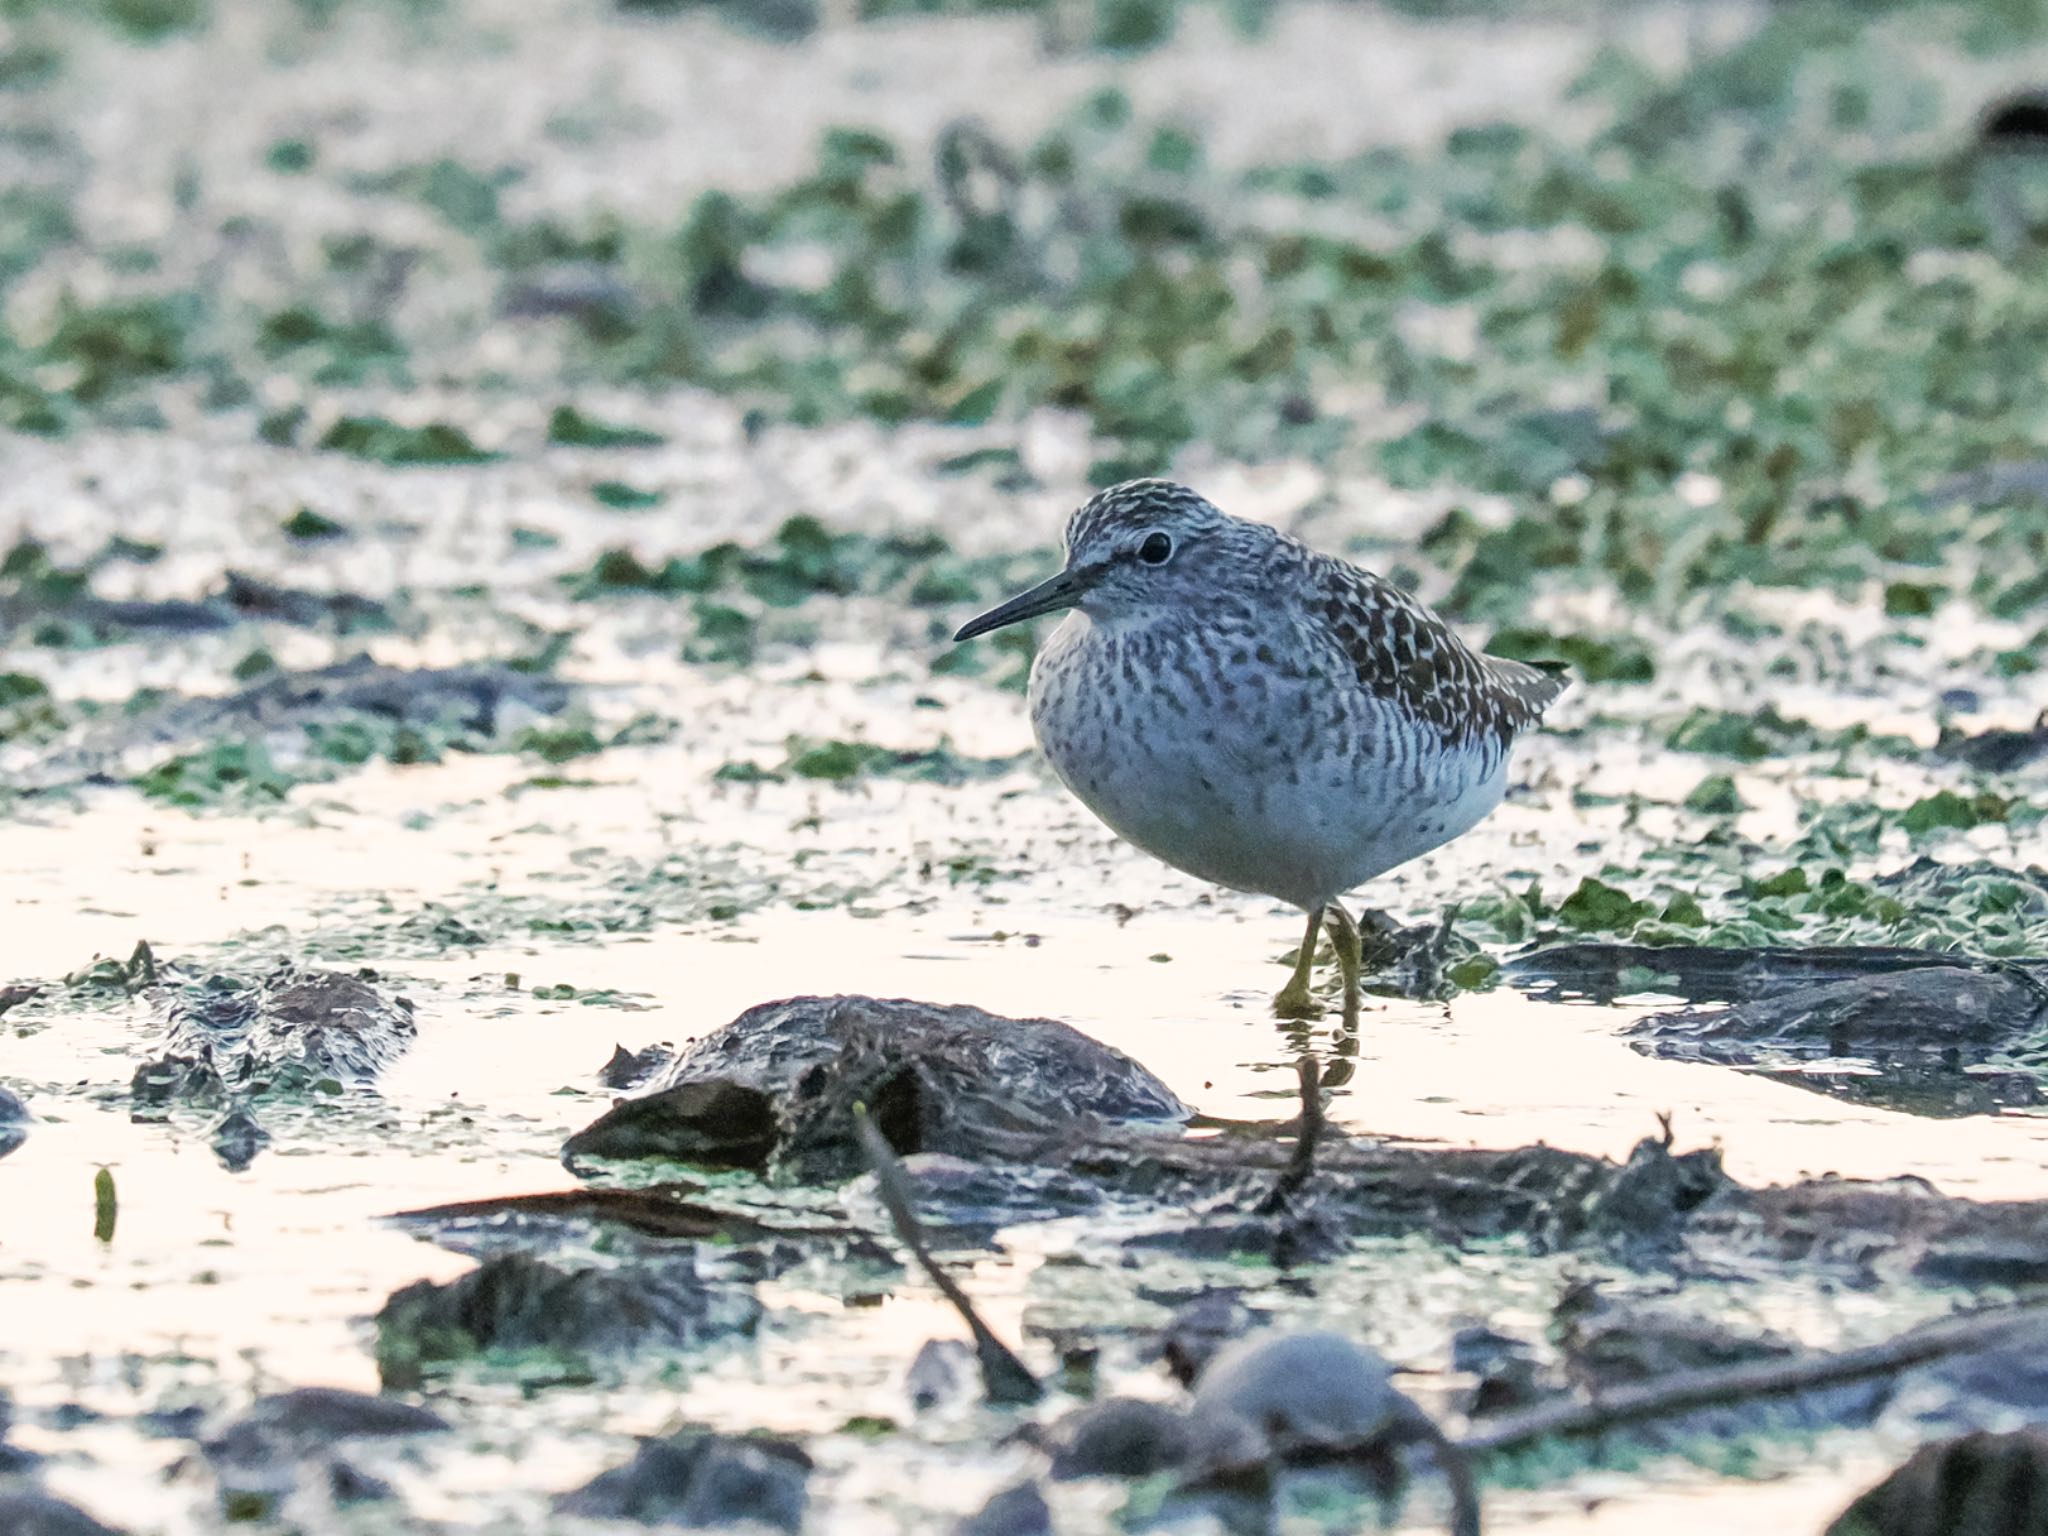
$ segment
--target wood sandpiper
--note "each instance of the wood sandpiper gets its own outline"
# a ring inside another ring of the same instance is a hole
[[[1068,615],[1035,657],[1028,707],[1038,743],[1065,786],[1121,837],[1176,868],[1227,888],[1269,895],[1305,910],[1308,928],[1291,979],[1273,1002],[1283,1018],[1315,1016],[1309,981],[1319,933],[1327,917],[1342,973],[1344,1029],[1357,1028],[1361,960],[1358,928],[1338,900],[1359,885],[1458,836],[1484,818],[1503,798],[1511,747],[1567,685],[1558,673],[1470,650],[1430,609],[1384,580],[1266,526],[1234,518],[1179,484],[1146,478],[1097,493],[1067,523],[1065,567],[1055,576],[965,624],[956,641],[1057,611]]]

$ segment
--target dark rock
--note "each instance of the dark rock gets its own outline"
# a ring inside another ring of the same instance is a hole
[[[284,965],[254,983],[217,975],[198,983],[166,988],[163,1054],[138,1068],[130,1091],[139,1103],[152,1104],[174,1099],[309,1089],[317,1085],[368,1086],[409,1047],[416,1033],[411,1002],[403,997],[385,997],[370,977]]]
[[[675,1051],[664,1045],[649,1046],[637,1052],[628,1052],[622,1044],[615,1044],[614,1054],[598,1074],[602,1085],[615,1089],[625,1089],[636,1085],[668,1065],[674,1059]]]
[[[1452,1336],[1451,1361],[1453,1370],[1475,1379],[1470,1391],[1464,1394],[1458,1406],[1470,1419],[1519,1409],[1551,1395],[1559,1388],[1545,1381],[1534,1347],[1527,1341],[1497,1331],[1483,1324],[1462,1327]]]
[[[992,1140],[1042,1136],[1073,1125],[1184,1119],[1187,1111],[1170,1090],[1128,1057],[1054,1020],[1008,1020],[971,1007],[848,996],[794,999],[759,1006],[689,1047],[654,1080],[648,1095],[625,1101],[568,1141],[564,1156],[664,1156],[758,1166],[770,1160],[803,1178],[843,1179],[864,1166],[852,1130],[851,1107],[864,1103],[899,1156],[931,1151],[986,1158]]]
[[[1936,1108],[1951,1113],[1956,1102],[1982,1101],[1983,1093],[1960,1069],[1995,1055],[2023,1054],[2040,1040],[2048,1018],[2048,985],[2020,968],[1948,963],[1821,984],[1718,1008],[1692,1008],[1640,1018],[1625,1031],[1639,1051],[1665,1059],[1717,1062],[1751,1068],[1781,1068],[1785,1061],[1856,1058],[1876,1065],[1879,1077],[1804,1073],[1779,1077],[1823,1093],[1851,1083],[1858,1098],[1903,1110],[1925,1104],[1933,1091]],[[1941,1094],[1929,1075],[1954,1081],[1960,1093]]]
[[[1240,1292],[1234,1290],[1214,1290],[1197,1295],[1180,1306],[1159,1334],[1156,1350],[1174,1376],[1184,1387],[1191,1386],[1218,1351],[1228,1342],[1242,1335],[1264,1316],[1247,1306]]]
[[[1857,1498],[1827,1529],[1826,1536],[2041,1536],[2048,1531],[2048,1435],[2031,1429],[2001,1434],[1980,1432],[1922,1447],[1886,1479]]]
[[[1408,1470],[1402,1449],[1418,1441],[1434,1442],[1453,1495],[1452,1529],[1466,1536],[1479,1530],[1477,1502],[1461,1459],[1442,1454],[1443,1436],[1430,1419],[1391,1384],[1391,1371],[1380,1357],[1337,1333],[1270,1331],[1235,1342],[1219,1352],[1194,1387],[1189,1414],[1192,1446],[1174,1498],[1221,1521],[1227,1529],[1269,1530],[1277,1477],[1285,1468],[1335,1466],[1346,1480],[1359,1479],[1389,1513],[1405,1486]]]
[[[686,1435],[670,1439],[643,1440],[630,1463],[605,1471],[584,1486],[557,1497],[555,1507],[559,1513],[602,1519],[628,1519],[663,1524],[678,1516],[699,1463],[704,1436]]]
[[[776,1105],[769,1096],[751,1088],[723,1081],[692,1081],[635,1098],[616,1101],[610,1111],[564,1143],[565,1164],[580,1156],[612,1158],[663,1157],[706,1166],[759,1168],[764,1165],[779,1146]]]
[[[1186,1414],[1176,1407],[1154,1401],[1115,1396],[1074,1412],[1057,1429],[1050,1474],[1061,1481],[1087,1477],[1141,1478],[1181,1465],[1190,1453],[1190,1432]]]
[[[11,1398],[4,1389],[0,1389],[0,1477],[28,1472],[42,1459],[37,1453],[7,1444],[6,1437],[13,1422],[13,1406]]]
[[[448,1423],[431,1410],[393,1399],[325,1387],[300,1389],[260,1399],[201,1446],[217,1482],[223,1509],[232,1520],[269,1519],[300,1487],[319,1487],[331,1503],[348,1503],[391,1497],[389,1486],[336,1455],[336,1446],[351,1440],[381,1440],[448,1431]]]
[[[485,1349],[550,1351],[571,1354],[620,1354],[656,1349],[687,1349],[715,1336],[753,1330],[761,1307],[748,1289],[727,1283],[706,1283],[690,1254],[626,1269],[558,1267],[515,1252],[488,1257],[476,1270],[445,1284],[422,1281],[394,1293],[377,1316],[379,1361],[386,1382],[412,1381],[424,1363],[462,1358]]]
[[[1269,1331],[1239,1340],[1219,1352],[1195,1384],[1192,1399],[1192,1414],[1207,1421],[1233,1420],[1255,1431],[1277,1458],[1286,1459],[1371,1444],[1413,1413],[1412,1405],[1392,1386],[1390,1370],[1380,1357],[1338,1333]]]
[[[800,1530],[806,1502],[806,1479],[813,1463],[801,1449],[789,1443],[764,1444],[733,1437],[717,1437],[703,1450],[679,1515],[684,1524],[698,1528],[763,1523],[792,1533]]]
[[[643,1442],[631,1461],[556,1499],[555,1506],[559,1513],[591,1518],[635,1520],[643,1523],[709,1527],[755,1522],[793,1533],[799,1531],[807,1498],[806,1480],[813,1463],[800,1446],[788,1441],[689,1432]]]
[[[1367,989],[1374,994],[1420,1000],[1445,1000],[1458,990],[1445,977],[1450,962],[1476,951],[1476,946],[1459,938],[1450,919],[1410,926],[1402,924],[1383,911],[1367,908],[1357,913],[1362,971],[1368,979]]]
[[[1743,1334],[1663,1300],[1616,1300],[1588,1282],[1570,1288],[1555,1309],[1554,1327],[1572,1382],[1591,1394],[1680,1372],[1790,1357],[1799,1351],[1791,1341],[1766,1333]]]
[[[328,1496],[336,1506],[386,1500],[395,1497],[395,1491],[388,1482],[340,1458],[331,1458],[326,1465]]]
[[[0,1441],[0,1476],[14,1476],[30,1472],[45,1459],[38,1453]]]
[[[1965,734],[1950,727],[1943,726],[1934,750],[1937,757],[1961,762],[1981,772],[2000,774],[2014,772],[2048,755],[2048,711],[2044,711],[2028,730],[1994,728],[1973,734]]]
[[[272,1138],[245,1106],[235,1105],[210,1130],[210,1140],[216,1155],[224,1167],[233,1172],[243,1172],[253,1161],[255,1156]]]
[[[973,1348],[962,1339],[931,1339],[921,1346],[907,1373],[906,1384],[914,1408],[923,1411],[963,1399],[973,1385],[976,1362]]]
[[[1510,960],[1502,974],[1522,989],[1608,1002],[1622,994],[1627,978],[1646,970],[1659,976],[1659,988],[1692,1001],[1753,1002],[1831,983],[1864,980],[1906,972],[1957,967],[1959,959],[1954,953],[1909,947],[1861,946],[1744,947],[1647,946],[1616,943],[1579,943],[1553,946]],[[1938,876],[1915,865],[1894,878],[1894,882],[1912,882],[1916,893],[1927,894],[1975,880],[1996,879],[2008,884],[2038,885],[2036,878],[1984,867],[1965,871],[1946,865]],[[2011,962],[1998,968],[2011,975],[2037,973],[2048,982],[2048,962]],[[2048,888],[2042,889],[2041,901],[2048,906]]]
[[[1722,1008],[1653,1014],[1631,1025],[1627,1033],[1657,1056],[1752,1064],[1767,1050],[1816,1057],[1887,1057],[1894,1054],[1936,1056],[1960,1050],[1982,1053],[2020,1044],[2039,1027],[2048,1008],[2048,992],[2036,981],[1995,968],[1951,964],[1912,968],[1807,987]]]
[[[12,984],[0,987],[0,1016],[3,1016],[14,1007],[33,999],[41,993],[42,987],[38,984]]]
[[[1004,1226],[1092,1213],[1105,1204],[1100,1187],[1061,1169],[1010,1163],[993,1164],[940,1153],[925,1153],[903,1158],[901,1165],[927,1236],[936,1247],[956,1243],[984,1243]],[[871,1173],[848,1188],[844,1201],[859,1221],[871,1227],[887,1223]]]
[[[1024,1482],[998,1492],[976,1513],[955,1525],[954,1536],[1053,1536],[1052,1514],[1036,1483]]]
[[[24,1490],[12,1492],[0,1491],[0,1531],[10,1536],[120,1536],[117,1532],[73,1505],[39,1492]]]
[[[205,1446],[210,1453],[233,1449],[236,1443],[255,1433],[272,1443],[304,1450],[319,1449],[345,1439],[399,1437],[448,1431],[450,1424],[433,1410],[394,1398],[327,1387],[305,1387],[261,1398]]]
[[[0,1157],[4,1157],[18,1148],[25,1140],[33,1117],[24,1101],[11,1089],[0,1084]]]

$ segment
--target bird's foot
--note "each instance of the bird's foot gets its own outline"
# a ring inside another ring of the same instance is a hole
[[[1347,1036],[1355,1036],[1359,1026],[1361,1011],[1361,982],[1363,939],[1359,925],[1334,902],[1327,911],[1340,970],[1342,991],[1342,1031]]]
[[[1312,994],[1310,984],[1323,917],[1323,908],[1317,907],[1308,912],[1305,934],[1294,956],[1294,967],[1289,982],[1274,999],[1273,1008],[1277,1017],[1289,1020],[1305,1020],[1319,1018],[1324,1010]]]
[[[1325,1009],[1312,993],[1305,974],[1297,973],[1283,989],[1273,997],[1272,1007],[1275,1017],[1286,1020],[1311,1020],[1321,1018]]]

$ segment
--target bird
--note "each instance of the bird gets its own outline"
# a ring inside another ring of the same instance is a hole
[[[1066,616],[1035,656],[1027,689],[1029,718],[1041,750],[1064,787],[1123,839],[1170,866],[1217,886],[1269,896],[1306,913],[1306,933],[1289,980],[1272,1002],[1282,1019],[1319,1017],[1310,979],[1320,931],[1329,924],[1341,975],[1343,1030],[1355,1036],[1360,1012],[1361,935],[1341,901],[1358,886],[1469,831],[1502,801],[1512,749],[1568,684],[1564,671],[1472,650],[1437,614],[1393,583],[1263,524],[1228,515],[1194,490],[1164,479],[1134,479],[1099,491],[1069,517],[1062,570],[959,627],[956,643],[1057,612]]]

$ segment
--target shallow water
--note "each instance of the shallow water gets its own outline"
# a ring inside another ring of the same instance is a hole
[[[1296,921],[1262,900],[1200,894],[1099,838],[1028,771],[950,819],[1022,862],[1045,844],[1083,851],[1072,866],[969,892],[910,869],[932,826],[906,836],[895,793],[817,792],[839,871],[865,869],[870,916],[769,903],[732,921],[388,961],[383,967],[420,1006],[420,1039],[370,1102],[261,1114],[277,1141],[240,1175],[219,1167],[192,1123],[132,1124],[121,1096],[140,1027],[137,1004],[16,1010],[6,1059],[44,1121],[0,1167],[0,1207],[8,1211],[6,1374],[26,1444],[58,1455],[49,1483],[140,1529],[204,1529],[168,1520],[155,1473],[177,1450],[137,1432],[134,1414],[190,1402],[231,1405],[261,1388],[321,1382],[376,1389],[363,1318],[400,1284],[456,1276],[469,1262],[379,1223],[391,1211],[460,1199],[565,1186],[559,1143],[607,1102],[592,1076],[614,1047],[690,1039],[766,996],[829,990],[973,1001],[1011,1014],[1061,1017],[1147,1061],[1199,1112],[1238,1119],[1285,1116],[1294,1092],[1291,1049],[1262,1006]],[[146,933],[163,956],[271,948],[260,929],[379,906],[393,911],[589,881],[573,850],[645,847],[647,808],[667,801],[657,748],[613,789],[497,794],[518,767],[493,758],[369,772],[349,783],[346,814],[184,817],[96,791],[86,810],[8,832],[20,881],[0,974],[49,974],[41,956],[121,952]],[[1716,1067],[1657,1062],[1631,1052],[1614,1031],[1651,1001],[1605,1007],[1538,1002],[1504,989],[1439,1004],[1380,1002],[1368,1012],[1355,1075],[1331,1101],[1336,1121],[1380,1135],[1502,1147],[1536,1141],[1620,1157],[1668,1111],[1684,1144],[1719,1141],[1737,1178],[1768,1183],[1826,1171],[1876,1178],[1909,1171],[1978,1198],[2041,1197],[2048,1117],[2021,1114],[1935,1123],[1849,1105]],[[917,1510],[966,1509],[1029,1459],[987,1454],[979,1415],[953,1415],[876,1449],[834,1430],[858,1413],[907,1419],[900,1372],[925,1337],[957,1335],[959,1323],[921,1281],[800,1270],[763,1288],[771,1313],[760,1335],[620,1387],[557,1382],[534,1396],[487,1380],[446,1382],[434,1395],[465,1425],[462,1448],[392,1468],[417,1515],[472,1528],[529,1527],[532,1493],[572,1485],[618,1457],[625,1437],[679,1419],[824,1437],[814,1496],[844,1529],[928,1529]],[[1347,1323],[1400,1359],[1424,1360],[1460,1316],[1539,1331],[1561,1270],[1526,1256],[1370,1245],[1282,1311]],[[1594,1477],[1566,1492],[1497,1495],[1498,1529],[1629,1520],[1710,1510],[1717,1530],[1817,1518],[1884,1460],[1868,1441],[1846,1438],[1805,1470],[1735,1493],[1694,1473]],[[1056,1223],[1004,1234],[1004,1255],[975,1264],[968,1281],[996,1328],[1026,1343],[1060,1320],[1134,1316],[1113,1273],[1040,1265],[1045,1254],[1087,1249],[1087,1233]],[[1927,1303],[1769,1288],[1729,1302],[1752,1319],[1823,1344],[1882,1335]],[[92,1237],[91,1182],[99,1166],[114,1171],[121,1215],[111,1244]],[[1512,849],[1525,804],[1475,835],[1481,859]],[[424,806],[444,807],[393,866],[396,825]],[[617,995],[610,1007],[534,997],[557,982]],[[1148,887],[1163,899],[1120,923],[1107,906]],[[731,836],[786,817],[755,807],[721,826]],[[903,1500],[904,1460],[916,1467],[918,1500]],[[985,792],[917,789],[920,802]],[[106,1419],[64,1429],[83,1407]]]

